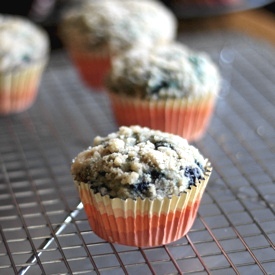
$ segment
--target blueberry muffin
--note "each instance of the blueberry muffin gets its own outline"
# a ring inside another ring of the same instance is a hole
[[[72,175],[92,228],[99,236],[108,241],[122,244],[138,246],[156,246],[176,240],[185,235],[193,224],[201,198],[211,173],[211,168],[209,163],[194,146],[189,145],[187,141],[179,136],[138,126],[121,126],[117,132],[110,134],[106,137],[96,137],[92,146],[80,153],[74,158],[71,169]]]
[[[129,0],[104,0],[102,1],[89,1],[77,8],[72,8],[64,12],[60,25],[59,31],[60,37],[84,83],[93,88],[103,88],[103,82],[106,71],[108,71],[112,57],[128,49],[134,45],[138,45],[141,47],[149,47],[156,44],[167,43],[174,39],[177,34],[177,20],[173,13],[165,6],[161,2],[146,0],[135,1]]]
[[[40,82],[41,77],[47,63],[49,55],[49,39],[47,34],[44,30],[27,19],[19,16],[0,14],[0,99],[0,114],[8,114],[21,112],[29,108],[34,102],[36,98]]]
[[[218,68],[207,53],[195,51],[191,49],[179,42],[175,42],[168,44],[159,46],[149,49],[142,49],[135,47],[114,59],[111,69],[106,80],[106,86],[115,118],[118,124],[127,126],[135,124],[180,135],[190,141],[196,140],[202,137],[206,130],[212,115],[220,87],[220,76]]]

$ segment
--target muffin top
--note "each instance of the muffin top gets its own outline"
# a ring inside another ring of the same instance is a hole
[[[207,159],[204,158],[195,147],[189,145],[187,141],[179,136],[139,126],[121,126],[117,132],[109,134],[107,137],[96,137],[94,140],[94,146],[87,149],[77,155],[72,162],[71,172],[76,183],[82,182],[89,185],[94,192],[103,195],[108,195],[112,198],[118,198],[125,199],[129,198],[136,199],[137,197],[154,199],[156,198],[160,199],[174,195],[179,195],[192,185],[196,185],[204,176]]]
[[[49,41],[48,36],[44,30],[27,19],[19,16],[10,15],[6,15],[0,14],[0,71],[4,72],[7,71],[16,69],[25,66],[34,61],[38,60],[47,56],[49,49]]]
[[[116,93],[125,95],[136,98],[153,100],[160,99],[191,98],[198,98],[211,93],[217,94],[220,88],[220,77],[218,69],[207,53],[195,51],[178,42],[173,42],[169,44],[162,45],[149,49],[135,47],[124,53],[116,57],[113,62],[111,70],[106,81],[106,85],[109,91]]]
[[[173,13],[160,2],[151,0],[141,0],[137,1],[129,0],[102,0],[98,1],[86,1],[84,5],[81,5],[77,8],[72,8],[66,11],[62,16],[59,29],[60,36],[64,44],[75,49],[81,49],[82,51],[97,50],[107,49],[114,53],[127,49],[133,45],[138,44],[143,46],[150,46],[155,43],[160,43],[169,41],[175,38],[177,29],[177,20]]]

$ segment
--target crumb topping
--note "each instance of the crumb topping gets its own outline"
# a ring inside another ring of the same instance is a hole
[[[38,60],[47,56],[49,48],[49,41],[46,32],[39,27],[35,25],[31,22],[19,16],[5,15],[0,15],[0,71],[6,71],[18,68],[18,67],[26,65],[34,61],[34,60]]]
[[[137,98],[154,100],[158,99],[177,98],[195,98],[210,93],[217,94],[220,88],[220,77],[218,69],[215,63],[211,60],[210,56],[206,53],[194,51],[179,42],[175,42],[169,45],[162,45],[149,50],[136,47],[117,57],[113,60],[112,68],[106,81],[106,85],[111,92]]]
[[[127,49],[134,44],[138,44],[144,46],[150,46],[154,43],[158,43],[163,41],[169,41],[175,38],[177,27],[177,20],[173,13],[161,3],[156,1],[141,0],[137,1],[127,0],[103,0],[90,2],[80,7],[69,10],[62,16],[62,21],[60,25],[60,35],[63,39],[64,43],[75,48],[80,48],[83,50],[99,50],[103,48],[107,48],[115,53]]]
[[[139,126],[132,126],[128,127],[122,126],[116,133],[112,133],[105,137],[95,137],[93,145],[77,155],[72,162],[71,172],[75,181],[87,183],[94,192],[104,195],[108,194],[111,198],[118,197],[123,199],[140,197],[143,198],[162,198],[180,194],[192,185],[197,184],[204,176],[206,161],[196,148],[188,144],[187,141],[179,136]]]

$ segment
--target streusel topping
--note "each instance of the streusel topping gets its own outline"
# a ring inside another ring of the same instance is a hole
[[[192,185],[198,184],[200,180],[204,178],[205,168],[207,160],[203,157],[195,147],[189,145],[187,141],[179,136],[139,126],[131,126],[129,127],[121,126],[117,132],[109,134],[107,137],[96,137],[94,140],[94,145],[80,153],[74,159],[71,168],[71,172],[74,178],[75,182],[83,182],[90,185],[94,192],[103,195],[108,195],[112,198],[117,197],[124,199],[130,198],[134,199],[138,197],[151,199],[169,197],[173,195],[179,195]]]
[[[94,50],[100,50],[107,47],[111,52],[115,53],[126,50],[133,45],[138,44],[145,48],[155,43],[159,43],[165,41],[170,41],[175,38],[177,29],[177,20],[173,13],[161,3],[156,1],[144,0],[135,1],[129,0],[101,0],[90,2],[80,7],[69,10],[62,16],[62,21],[60,25],[60,35],[66,45],[73,48],[78,48],[85,51]]]
[[[21,66],[25,66],[34,61],[42,58],[47,57],[49,49],[49,40],[48,36],[44,30],[30,21],[23,18],[24,17],[9,15],[0,15],[0,71],[7,71],[15,69]]]
[[[135,47],[114,59],[111,71],[107,79],[106,84],[110,92],[126,95],[135,98],[146,99],[189,98],[197,98],[211,93],[217,94],[220,88],[220,77],[218,69],[216,65],[207,53],[194,51],[177,41],[172,44],[157,46],[149,50],[143,48]]]

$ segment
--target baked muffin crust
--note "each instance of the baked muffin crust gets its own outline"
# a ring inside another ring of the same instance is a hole
[[[138,197],[151,199],[169,197],[173,195],[179,195],[192,185],[198,184],[200,180],[204,178],[205,168],[207,160],[202,156],[196,148],[188,144],[187,141],[179,136],[139,126],[132,126],[128,127],[122,126],[116,133],[112,133],[105,137],[96,137],[94,140],[94,146],[87,149],[74,158],[71,168],[71,172],[74,178],[75,182],[83,182],[89,185],[94,192],[103,195],[108,195],[112,198],[118,197],[124,199],[130,198],[135,199]]]
[[[140,47],[136,47],[130,50],[114,59],[111,70],[107,79],[106,84],[108,90],[114,93],[136,98],[153,100],[162,99],[189,98],[196,98],[207,95],[208,93],[217,94],[220,87],[220,77],[217,66],[206,53],[195,51],[178,42],[157,46],[148,50]]]
[[[49,40],[47,35],[45,31],[40,27],[35,25],[31,22],[19,16],[7,15],[0,14],[0,71],[4,72],[16,69],[25,66],[34,61],[39,60],[46,57],[48,53],[49,49]]]
[[[97,50],[99,51],[106,48],[112,52],[116,53],[127,49],[134,44],[138,44],[143,47],[151,46],[154,42],[159,43],[163,41],[169,41],[175,38],[177,29],[177,20],[173,13],[161,3],[153,0],[141,0],[137,1],[129,0],[100,0],[87,3],[77,9],[76,8],[69,10],[62,16],[62,20],[60,26],[60,35],[63,40],[69,47],[81,49],[82,51]]]

